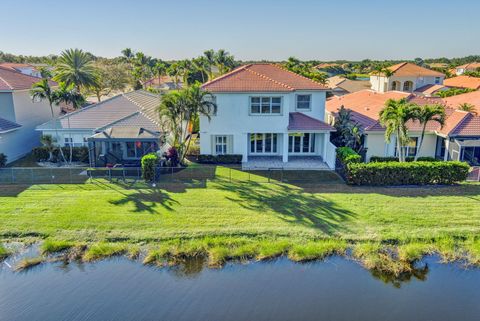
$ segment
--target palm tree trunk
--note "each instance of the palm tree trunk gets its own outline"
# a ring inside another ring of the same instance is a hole
[[[53,121],[54,121],[54,126],[55,134],[57,141],[57,143],[59,143],[58,140],[59,139],[58,134],[57,124],[55,115],[53,109],[52,103],[49,103],[50,107]],[[63,152],[62,147],[58,144],[59,149],[60,153],[61,156],[64,162],[67,163],[66,159]]]
[[[414,161],[417,161],[420,153],[421,148],[423,144],[424,138],[427,123],[426,121],[423,125],[422,132],[420,137],[420,141],[417,148],[415,156]]]
[[[399,162],[403,162],[402,148],[401,145],[400,128],[399,130],[398,128],[397,133],[397,151],[399,159]]]

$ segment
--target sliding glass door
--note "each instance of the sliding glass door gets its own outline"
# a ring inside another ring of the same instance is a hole
[[[278,150],[277,144],[278,144],[277,133],[258,133],[256,134],[250,134],[249,139],[250,137],[250,154],[269,155],[276,155]]]
[[[291,154],[315,154],[315,133],[296,133],[294,134],[289,134],[289,143],[288,152]]]

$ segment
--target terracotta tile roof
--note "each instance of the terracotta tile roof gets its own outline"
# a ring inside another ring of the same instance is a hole
[[[333,67],[341,67],[341,65],[337,63],[321,63],[315,66],[316,69],[323,69]]]
[[[457,69],[464,69],[468,71],[474,71],[479,68],[480,68],[480,62],[472,62],[474,63],[470,63],[462,65],[455,67]]]
[[[317,119],[311,117],[299,112],[290,112],[289,115],[289,121],[288,130],[295,130],[302,131],[311,130],[332,131],[336,131],[333,127],[326,123]]]
[[[467,112],[456,110],[455,109],[447,119],[445,126],[441,129],[440,128],[439,133],[446,135],[450,135],[464,119],[466,117],[471,114]]]
[[[415,92],[416,93],[422,94],[428,96],[430,96],[441,90],[446,89],[446,86],[442,85],[434,84],[429,84],[416,89]]]
[[[0,90],[8,91],[15,90],[21,90],[30,89],[33,84],[41,80],[41,78],[36,77],[23,74],[19,72],[10,70],[6,68],[0,67]],[[58,84],[50,80],[50,86],[55,86]]]
[[[205,83],[202,88],[211,92],[289,92],[299,90],[328,90],[328,88],[310,79],[284,69],[278,65],[270,64],[248,64],[240,67],[224,75]]]
[[[480,117],[476,115],[469,113],[455,128],[450,134],[450,136],[480,136]]]
[[[18,71],[19,68],[28,68],[28,67],[32,68],[36,69],[35,68],[33,65],[22,63],[8,63],[4,62],[6,63],[0,63],[0,67],[14,71]]]
[[[16,123],[0,117],[0,133],[4,133],[21,127],[21,125]]]
[[[476,111],[479,115],[480,113],[480,91],[474,91],[472,92],[458,95],[449,97],[443,99],[444,102],[447,106],[455,109],[459,107],[460,104],[464,103],[468,103],[473,105],[476,107]]]
[[[395,76],[404,77],[409,77],[414,76],[412,77],[427,76],[433,76],[440,77],[445,75],[442,73],[422,67],[412,63],[406,62],[398,64],[388,67],[389,70],[392,71]]]
[[[459,76],[447,79],[444,80],[444,85],[449,87],[468,88],[477,90],[480,89],[480,78],[472,77],[470,76],[463,75]]]

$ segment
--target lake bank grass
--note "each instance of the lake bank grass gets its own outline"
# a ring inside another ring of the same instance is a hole
[[[24,271],[31,268],[35,266],[37,266],[45,262],[45,258],[43,257],[34,257],[32,258],[25,258],[19,261],[15,267],[15,271],[19,272]]]
[[[6,258],[10,255],[10,251],[8,251],[1,243],[0,245],[0,261],[4,260]]]

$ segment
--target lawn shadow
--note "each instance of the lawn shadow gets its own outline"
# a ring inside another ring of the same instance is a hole
[[[215,187],[219,189],[234,193],[236,196],[227,196],[227,199],[238,204],[244,208],[259,212],[274,211],[283,221],[296,225],[300,225],[316,229],[324,233],[329,236],[334,236],[348,231],[345,223],[355,217],[354,213],[319,195],[315,195],[305,192],[300,189],[283,184],[274,185],[254,182],[244,183],[240,183],[225,181],[217,181]]]

